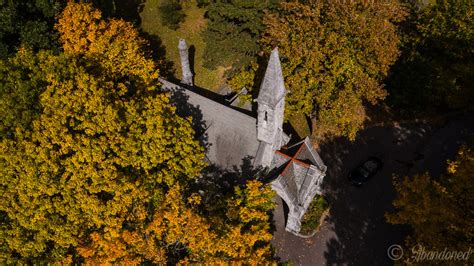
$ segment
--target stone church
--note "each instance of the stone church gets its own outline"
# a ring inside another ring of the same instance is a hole
[[[288,207],[286,230],[295,234],[299,234],[302,218],[313,198],[317,194],[321,194],[321,184],[326,172],[326,168],[319,155],[313,148],[308,136],[303,140],[291,143],[291,138],[283,130],[285,101],[286,91],[277,47],[272,51],[256,102],[257,107],[256,113],[251,111],[236,107],[227,101],[206,95],[198,92],[193,84],[193,75],[189,61],[188,47],[184,39],[180,39],[178,48],[181,56],[182,78],[180,84],[175,84],[165,80],[161,80],[163,89],[172,92],[178,99],[180,94],[182,99],[195,110],[187,114],[193,116],[193,121],[201,121],[201,134],[206,141],[206,158],[210,164],[225,169],[235,169],[246,161],[251,163],[253,167],[261,169],[259,174],[266,177],[272,188],[281,197]],[[178,100],[176,104],[178,109],[180,104]]]

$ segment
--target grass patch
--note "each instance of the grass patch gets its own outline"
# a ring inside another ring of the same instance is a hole
[[[186,17],[177,30],[173,30],[163,25],[160,13],[160,8],[166,0],[147,0],[144,5],[143,10],[140,14],[141,20],[141,27],[143,31],[151,35],[158,36],[166,50],[166,59],[173,62],[174,73],[177,78],[181,77],[181,71],[179,53],[177,48],[180,37],[186,39],[189,47],[194,46],[194,59],[190,59],[192,63],[194,61],[195,83],[197,86],[214,91],[218,91],[221,86],[225,83],[224,73],[227,68],[219,67],[215,70],[211,70],[203,67],[203,55],[205,44],[203,39],[200,33],[206,28],[206,21],[204,17],[205,9],[198,7],[195,0],[189,1],[182,3],[182,11]],[[190,56],[192,53],[190,48],[190,50]]]
[[[306,234],[310,233],[318,228],[320,224],[320,221],[321,217],[328,208],[329,206],[323,197],[319,195],[316,195],[307,210],[302,220],[300,233],[305,234]]]
[[[288,120],[289,120],[289,122],[300,138],[303,138],[307,136],[311,136],[311,131],[309,126],[305,115],[301,114],[291,116]]]

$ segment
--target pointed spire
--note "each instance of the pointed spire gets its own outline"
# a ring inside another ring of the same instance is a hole
[[[265,103],[271,106],[275,106],[284,96],[286,93],[282,72],[281,65],[279,57],[278,48],[274,48],[271,53],[270,57],[265,74],[259,93],[257,102],[261,103]]]

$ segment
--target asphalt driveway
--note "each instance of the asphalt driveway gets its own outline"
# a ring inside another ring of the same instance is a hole
[[[392,180],[394,175],[400,176],[428,171],[434,176],[438,176],[445,168],[447,159],[453,158],[460,144],[474,134],[474,114],[468,114],[437,123],[427,123],[419,122],[400,125],[395,123],[382,127],[374,127],[361,132],[355,142],[339,139],[320,148],[320,154],[328,168],[324,186],[325,193],[332,206],[330,214],[316,235],[308,239],[302,239],[284,231],[284,221],[281,200],[277,198],[278,206],[274,212],[274,220],[275,230],[272,242],[280,261],[290,261],[295,265],[394,265],[387,255],[387,248],[394,244],[402,244],[405,236],[409,231],[409,227],[389,225],[384,218],[384,214],[393,210],[391,203],[395,196]],[[379,156],[384,163],[383,169],[362,187],[352,187],[347,180],[347,176],[350,171],[371,155]]]

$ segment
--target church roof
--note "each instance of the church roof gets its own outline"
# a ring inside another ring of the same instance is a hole
[[[240,172],[248,177],[256,170],[271,179],[276,177],[271,183],[272,187],[287,204],[289,208],[286,226],[287,231],[296,233],[300,231],[301,220],[314,196],[321,193],[321,184],[326,172],[326,168],[318,154],[313,148],[308,138],[281,151],[277,151],[291,139],[282,130],[285,98],[286,91],[277,47],[272,51],[260,89],[258,97],[258,115],[262,120],[257,121],[255,117],[236,109],[211,93],[196,94],[197,89],[193,85],[186,43],[181,39],[179,45],[183,76],[181,83],[187,85],[180,85],[161,79],[163,91],[169,91],[171,99],[176,107],[176,113],[183,117],[192,117],[191,123],[195,131],[195,136],[206,149],[206,157],[210,164],[210,170],[221,177],[223,173],[236,173]],[[271,111],[269,117],[266,111]]]
[[[177,107],[178,114],[184,116],[192,116],[195,129],[207,150],[206,154],[208,161],[216,165],[225,169],[232,169],[234,166],[238,168],[244,164],[244,160],[249,160],[250,164],[254,162],[260,142],[257,139],[256,118],[253,117],[213,100],[200,95],[188,89],[162,79],[162,88],[173,93],[172,97]]]
[[[276,151],[270,169],[278,169],[277,172],[278,177],[272,182],[277,183],[277,187],[284,189],[288,199],[292,201],[294,205],[303,205],[307,204],[307,199],[310,195],[308,190],[311,189],[316,181],[325,175],[326,168],[318,154],[312,147],[312,146],[308,137],[302,141],[281,151]]]
[[[272,107],[282,100],[286,92],[282,72],[281,65],[277,47],[271,53],[263,81],[261,85],[257,101],[260,103],[266,104],[272,106]]]

